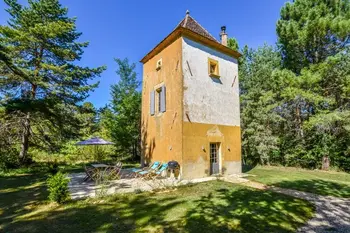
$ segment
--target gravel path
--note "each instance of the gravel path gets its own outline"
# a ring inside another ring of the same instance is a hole
[[[267,188],[275,192],[281,193],[299,198],[304,199],[312,203],[316,206],[316,212],[315,216],[306,223],[306,225],[299,229],[298,232],[315,233],[324,233],[328,232],[337,233],[350,233],[350,199],[316,195],[311,193],[304,192],[293,190],[285,189],[274,187]]]

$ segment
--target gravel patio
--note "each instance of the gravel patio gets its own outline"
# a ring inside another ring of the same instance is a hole
[[[100,194],[106,195],[110,195],[116,193],[128,193],[150,191],[157,189],[163,189],[168,187],[172,187],[181,185],[185,185],[191,183],[196,183],[208,181],[218,179],[215,177],[208,177],[199,179],[187,180],[180,180],[173,178],[160,178],[152,180],[147,180],[140,178],[134,178],[130,169],[123,169],[121,172],[121,178],[118,180],[109,181],[103,185],[97,185],[96,182],[90,180],[88,181],[84,181],[85,173],[74,173],[67,175],[70,179],[69,186],[70,193],[73,200],[77,199],[81,199],[85,198],[98,196]]]

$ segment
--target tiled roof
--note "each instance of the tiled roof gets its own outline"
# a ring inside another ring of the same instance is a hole
[[[235,51],[224,45],[223,45],[217,40],[205,29],[195,20],[190,16],[188,10],[185,17],[169,35],[165,38],[157,45],[147,54],[140,61],[145,64],[146,62],[157,54],[163,49],[180,36],[185,35],[191,36],[191,39],[195,39],[195,40],[218,50],[236,58],[238,58],[242,55],[239,52]]]
[[[221,43],[218,41],[205,29],[194,19],[189,15],[189,11],[187,11],[186,14],[185,18],[181,21],[175,29],[175,30],[180,27],[186,28],[198,34],[216,42]]]

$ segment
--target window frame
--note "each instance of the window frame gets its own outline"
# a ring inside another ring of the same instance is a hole
[[[158,61],[157,59],[156,66],[156,70],[158,71],[162,68],[163,62],[162,63],[162,59],[161,57]]]
[[[163,82],[156,85],[152,88],[152,93],[154,93],[154,115],[158,116],[164,114],[166,111],[166,86],[164,82]]]
[[[220,78],[218,77],[220,77],[219,66],[219,62],[217,60],[210,58],[208,58],[208,73],[210,77]],[[211,69],[212,65],[215,65],[215,71],[213,72],[211,72]]]
[[[161,108],[161,100],[162,90],[162,86],[159,87],[155,89],[156,95],[156,104],[157,102],[156,111],[157,109],[156,113],[158,114],[162,113]]]

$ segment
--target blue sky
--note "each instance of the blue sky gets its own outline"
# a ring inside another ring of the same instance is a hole
[[[86,50],[80,65],[94,67],[106,64],[107,70],[101,75],[99,88],[94,91],[87,100],[92,102],[97,107],[102,107],[110,101],[110,85],[117,82],[118,78],[115,72],[117,67],[113,59],[114,57],[123,58],[128,57],[130,61],[135,62],[137,66],[136,70],[138,77],[142,80],[142,64],[138,61],[159,42],[172,31],[183,18],[187,9],[190,11],[191,16],[195,19],[214,36],[219,38],[220,27],[226,24],[229,37],[236,37],[241,47],[245,45],[255,48],[266,42],[273,45],[276,41],[275,24],[279,17],[280,8],[285,4],[286,0],[228,0],[214,1],[186,0],[168,1],[154,0],[142,1],[130,0],[126,1],[118,0],[61,0],[62,5],[69,8],[69,16],[77,16],[77,29],[83,33],[80,41],[89,41],[90,45]],[[9,15],[4,11],[6,4],[0,0],[0,24],[6,24]],[[19,3],[25,3],[25,0],[20,0]]]

